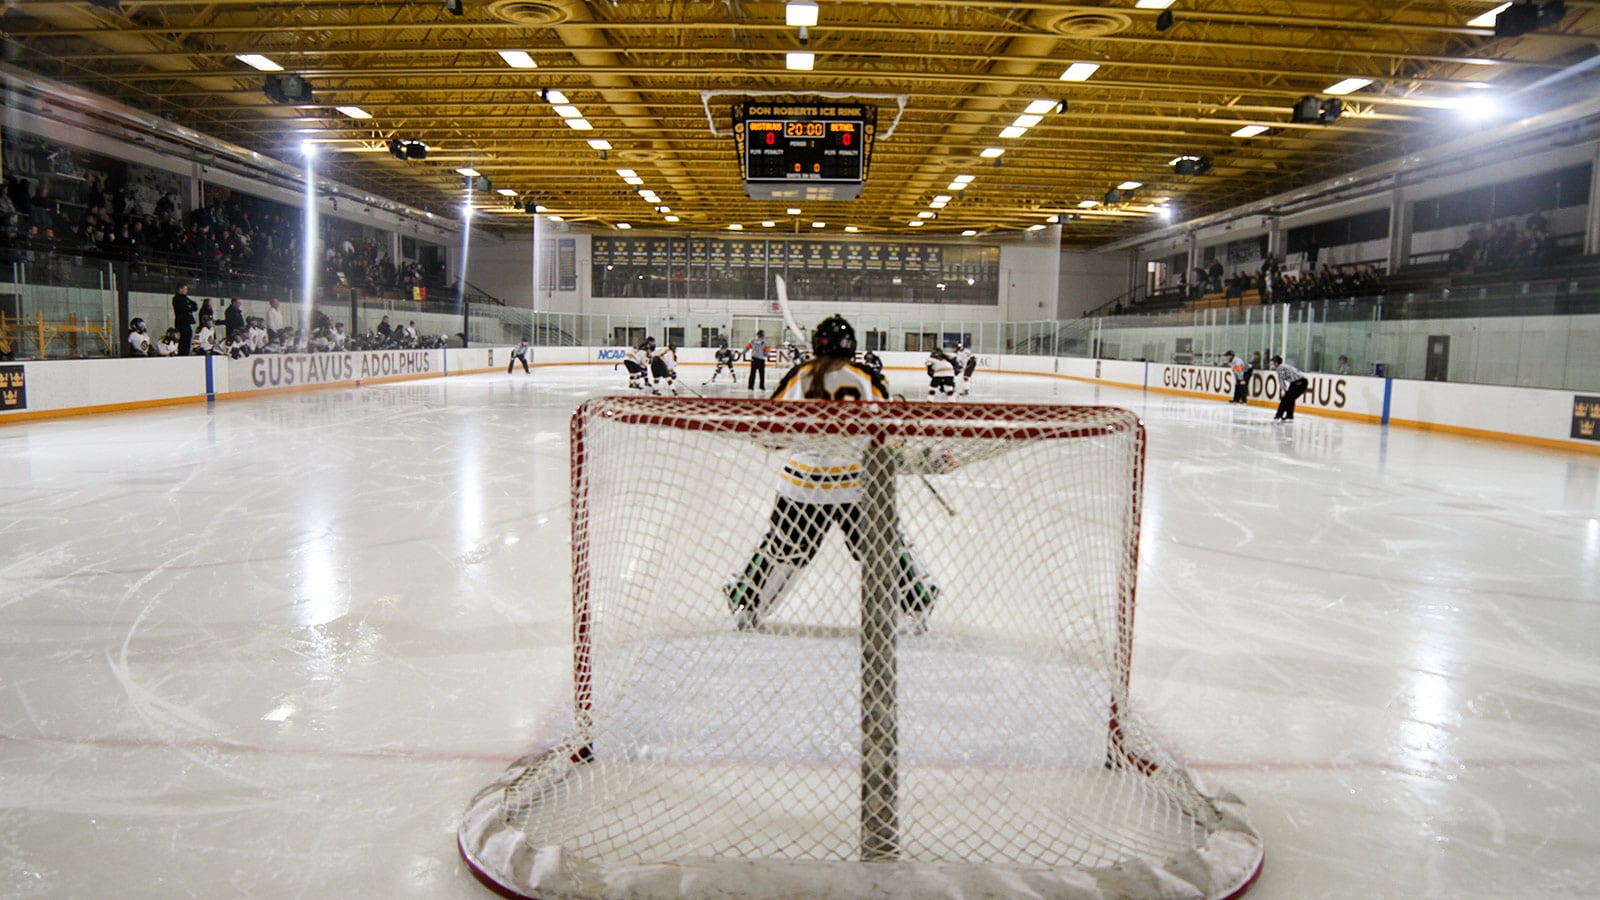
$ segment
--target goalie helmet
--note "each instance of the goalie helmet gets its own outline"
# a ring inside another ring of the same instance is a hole
[[[853,358],[856,348],[856,337],[853,327],[843,317],[835,315],[823,320],[816,328],[812,337],[812,349],[818,357]]]

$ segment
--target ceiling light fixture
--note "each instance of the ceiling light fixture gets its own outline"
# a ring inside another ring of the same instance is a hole
[[[1032,101],[1025,109],[1025,114],[1040,115],[1047,114],[1057,110],[1060,101],[1044,99]]]
[[[815,54],[808,51],[791,51],[786,54],[786,68],[795,71],[809,71],[814,70]]]
[[[501,50],[497,52],[510,67],[521,69],[530,69],[537,68],[537,63],[526,51],[518,50]]]
[[[1241,138],[1248,138],[1258,136],[1269,130],[1268,126],[1262,125],[1246,125],[1232,132],[1231,136]]]
[[[1072,64],[1060,75],[1060,80],[1081,82],[1089,79],[1100,68],[1099,64],[1078,62]]]
[[[272,72],[283,71],[283,67],[266,56],[258,54],[239,54],[235,58],[260,71]]]
[[[1466,25],[1471,27],[1494,28],[1496,17],[1513,4],[1505,2],[1486,12],[1468,21]]]
[[[980,157],[985,158],[997,158],[1001,156],[1006,152],[1004,148],[993,147],[989,147],[980,152]]]
[[[1324,93],[1334,95],[1346,95],[1365,88],[1373,83],[1371,79],[1352,77],[1340,81],[1324,89]]]
[[[796,27],[808,27],[815,26],[818,22],[819,8],[815,0],[788,0],[785,9],[785,18],[787,26]]]
[[[336,110],[348,117],[359,120],[371,119],[372,115],[359,107],[351,106],[337,106]]]

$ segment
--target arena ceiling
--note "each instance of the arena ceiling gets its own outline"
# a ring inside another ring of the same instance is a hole
[[[783,231],[944,234],[1023,230],[1059,216],[1066,245],[1096,245],[1159,228],[1164,201],[1179,222],[1268,197],[1469,135],[1495,121],[1558,109],[1595,96],[1599,78],[1600,0],[1546,0],[1543,23],[1527,35],[1497,37],[1492,25],[1471,24],[1499,4],[1464,0],[1111,0],[1073,3],[982,0],[815,0],[817,23],[802,30],[786,23],[787,4],[769,0],[460,0],[454,11],[441,0],[94,0],[12,0],[3,12],[5,58],[14,67],[91,91],[251,151],[298,163],[302,141],[315,141],[323,173],[345,184],[428,211],[459,211],[468,190],[458,168],[475,168],[493,184],[472,194],[478,221],[493,229],[526,230],[530,205],[590,227],[696,230],[777,228]],[[854,200],[751,200],[743,189],[732,131],[732,106],[740,100],[797,102],[809,96],[869,104],[879,113],[866,184]],[[264,94],[265,74],[240,59],[257,53],[311,84],[310,100],[278,102]],[[1346,78],[1370,81],[1339,97],[1343,112],[1333,121],[1291,121],[1291,110],[1307,95],[1316,116]],[[1204,158],[1210,171],[1179,176],[1171,162],[1183,156]],[[426,144],[426,160],[396,158],[394,140]],[[1016,137],[1001,137],[1036,100],[1038,120]],[[811,71],[786,69],[790,52],[814,53]],[[500,51],[524,51],[534,68],[515,68]],[[577,130],[562,98],[593,128]],[[1499,114],[1470,117],[1495,103]]]

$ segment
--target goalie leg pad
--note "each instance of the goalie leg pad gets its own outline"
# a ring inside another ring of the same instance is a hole
[[[935,604],[941,590],[902,533],[899,537],[903,548],[897,558],[899,569],[899,586],[902,592],[902,609],[908,613],[921,614],[924,620]]]
[[[829,519],[817,505],[798,503],[779,496],[771,517],[771,527],[741,575],[723,587],[731,611],[747,609],[764,615],[774,609],[794,575],[815,557],[829,524]]]

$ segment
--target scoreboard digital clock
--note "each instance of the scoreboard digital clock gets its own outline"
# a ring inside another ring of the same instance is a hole
[[[876,108],[855,104],[823,103],[745,104],[734,108],[734,130],[746,194],[753,199],[813,200],[844,200],[857,198],[864,184],[876,122]]]

